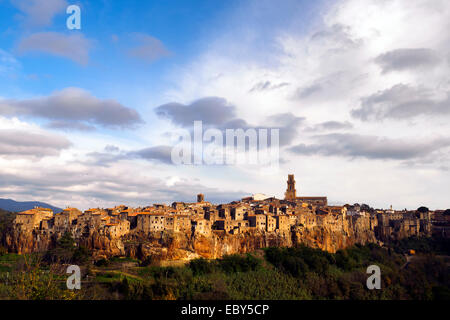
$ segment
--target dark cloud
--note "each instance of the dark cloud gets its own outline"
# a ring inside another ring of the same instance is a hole
[[[289,85],[289,83],[285,82],[274,84],[269,81],[264,81],[256,84],[249,90],[249,92],[266,91],[272,90],[284,87]]]
[[[68,129],[72,126],[86,129],[93,125],[99,125],[104,127],[121,128],[131,128],[143,122],[139,114],[134,110],[124,106],[115,100],[109,99],[100,99],[93,96],[87,91],[77,88],[67,88],[61,91],[57,91],[50,96],[25,100],[8,99],[0,100],[0,115],[7,116],[26,116],[42,118],[54,121],[50,126]]]
[[[305,120],[305,118],[295,116],[291,113],[283,113],[272,115],[265,120],[265,126],[256,126],[248,124],[245,120],[239,118],[235,118],[223,123],[220,120],[212,119],[207,112],[205,116],[209,117],[207,123],[222,123],[216,126],[209,125],[203,125],[203,132],[209,128],[213,128],[218,130],[222,133],[224,145],[226,141],[226,130],[231,129],[235,130],[240,129],[246,131],[249,129],[267,129],[268,137],[267,142],[269,147],[272,145],[270,129],[279,129],[279,142],[280,146],[289,145],[298,136],[298,130]],[[88,155],[90,158],[86,163],[91,165],[102,166],[108,166],[112,163],[123,160],[127,160],[135,158],[139,158],[147,160],[151,162],[157,162],[173,165],[171,152],[174,146],[160,145],[132,151],[125,151],[113,146],[106,146],[104,152],[93,152]],[[189,132],[192,140],[194,136],[193,131],[193,123],[186,123],[185,127]],[[170,114],[176,117],[180,116],[180,112],[175,114],[171,112]],[[227,104],[222,104],[227,108]],[[199,120],[205,121],[201,117]],[[186,113],[183,109],[182,114]],[[174,111],[168,107],[169,110]]]
[[[132,35],[132,39],[138,44],[132,48],[128,50],[128,55],[148,63],[151,63],[161,58],[169,56],[171,54],[160,40],[147,34],[135,33]]]
[[[112,145],[106,145],[104,149],[107,152],[118,152],[120,151],[119,147]]]
[[[66,131],[71,131],[75,130],[80,131],[94,131],[97,129],[93,126],[78,122],[60,121],[53,121],[46,125],[46,127],[52,129],[56,129]]]
[[[175,124],[185,127],[192,126],[194,121],[201,120],[204,125],[221,125],[235,118],[235,107],[229,104],[225,99],[217,97],[207,97],[195,101],[188,105],[173,102],[159,106],[155,111],[157,115],[170,119]]]
[[[335,156],[354,158],[381,159],[391,159],[404,160],[424,157],[440,149],[445,148],[450,146],[450,138],[439,138],[421,141],[409,141],[401,139],[392,139],[374,136],[353,134],[344,134],[332,133],[334,134],[318,135],[312,138],[317,142],[309,145],[304,144],[300,144],[289,149],[293,153],[304,155],[312,155]]]
[[[71,145],[70,141],[61,136],[41,133],[32,133],[21,130],[0,130],[0,156],[25,157],[41,158],[47,156],[55,156],[59,155],[60,151],[70,147]]]
[[[107,145],[102,152],[92,152],[88,154],[88,160],[83,162],[84,164],[105,167],[109,167],[113,163],[123,160],[137,159],[144,159],[153,162],[158,162],[166,164],[173,164],[171,159],[171,155],[172,147],[163,145],[145,148],[140,150],[128,151],[122,150],[115,146],[111,145]]]
[[[271,116],[267,118],[267,123],[270,124],[270,128],[280,128],[280,146],[284,146],[289,145],[297,138],[299,131],[304,124],[306,119],[303,117],[298,117],[291,113],[282,113],[276,114]]]
[[[341,72],[335,72],[320,78],[316,79],[311,83],[301,87],[296,90],[294,94],[294,98],[298,99],[319,98],[334,96],[341,93],[342,91],[341,87],[343,83],[349,82],[348,78],[344,72],[340,71]]]
[[[311,131],[320,131],[335,130],[339,130],[352,129],[353,125],[349,122],[347,121],[343,122],[335,121],[328,121],[326,122],[320,123],[308,129]]]
[[[450,93],[448,93],[446,98],[442,100],[438,100],[434,98],[432,92],[424,88],[416,87],[402,84],[398,84],[390,88],[376,93],[362,99],[361,107],[351,111],[353,117],[366,121],[389,119],[396,119],[398,120],[412,118],[421,115],[446,115],[450,114]]]
[[[53,32],[43,32],[32,34],[21,39],[16,48],[18,54],[22,55],[31,52],[45,53],[61,57],[67,58],[82,65],[86,65],[89,60],[89,50],[91,46],[91,41],[84,37],[84,35],[79,33],[68,34]]]
[[[343,50],[358,47],[361,43],[361,39],[355,39],[351,34],[351,29],[349,26],[341,24],[335,24],[327,28],[319,31],[315,33],[311,36],[311,40],[316,42],[325,43],[330,47],[330,51],[339,51]]]
[[[123,153],[114,153],[107,151],[105,152],[92,152],[87,154],[88,158],[86,161],[81,161],[82,164],[91,166],[110,167],[110,165],[122,160],[130,159]]]
[[[316,83],[309,86],[301,88],[298,89],[296,93],[296,97],[300,98],[300,99],[304,98],[308,98],[310,96],[319,92],[323,90],[323,88],[322,84],[318,83]]]
[[[156,147],[151,147],[136,151],[128,153],[128,155],[133,156],[139,157],[148,160],[155,160],[168,164],[172,164],[171,154],[172,148],[173,147],[167,146],[154,146]]]
[[[20,16],[23,20],[26,26],[31,27],[41,27],[50,25],[55,15],[60,14],[64,14],[66,9],[68,5],[67,1],[63,0],[44,0],[46,1],[38,0],[12,0],[11,2],[13,6],[20,10],[23,13]]]
[[[291,113],[275,114],[270,116],[265,119],[264,123],[254,125],[249,123],[244,119],[235,117],[235,107],[229,104],[225,99],[216,97],[208,97],[194,101],[189,105],[185,105],[177,103],[171,103],[163,105],[157,108],[155,112],[161,117],[169,119],[173,123],[192,130],[195,121],[202,121],[203,129],[212,128],[223,131],[225,136],[225,129],[241,129],[245,130],[250,129],[280,129],[280,145],[286,145],[292,142],[305,119],[301,117],[298,117]]]
[[[425,67],[431,67],[437,65],[440,61],[438,54],[434,51],[430,49],[422,48],[415,48],[413,49],[399,49],[387,52],[382,54],[375,58],[375,62],[382,68],[382,73],[387,73],[393,71],[400,71],[410,69],[415,69]]]
[[[80,162],[85,165],[95,166],[108,167],[112,164],[117,162],[121,160],[126,160],[130,158],[126,151],[122,151],[119,147],[112,145],[106,145],[103,151],[99,152],[92,152],[87,154],[88,159]]]
[[[112,170],[107,167],[96,167],[94,171],[91,166],[79,166],[75,169],[69,166],[48,168],[45,172],[41,170],[29,170],[25,172],[10,173],[0,172],[0,192],[5,197],[16,199],[28,199],[45,200],[60,206],[92,206],[109,207],[114,205],[123,204],[134,206],[146,206],[155,203],[170,203],[174,201],[187,201],[194,202],[196,194],[204,193],[207,201],[218,202],[226,202],[239,199],[248,194],[240,190],[228,191],[204,186],[193,179],[178,178],[175,183],[169,185],[165,182],[172,178],[162,179],[153,177],[148,173],[142,172],[142,168],[129,169],[131,168]]]

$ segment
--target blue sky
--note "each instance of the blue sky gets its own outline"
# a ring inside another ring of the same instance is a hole
[[[15,83],[25,90],[36,94],[48,93],[58,87],[82,85],[94,89],[100,89],[101,82],[125,83],[122,75],[127,75],[127,80],[135,82],[146,80],[148,84],[157,85],[161,82],[159,75],[171,65],[189,60],[201,44],[201,38],[206,36],[206,33],[222,27],[216,17],[225,14],[235,6],[235,1],[220,2],[200,1],[187,5],[181,1],[154,2],[146,1],[119,1],[113,2],[103,1],[79,2],[82,12],[82,35],[95,41],[91,50],[89,65],[81,67],[75,62],[62,58],[58,58],[44,54],[34,54],[26,55],[20,59],[21,75]],[[3,1],[0,14],[1,42],[2,49],[13,53],[18,40],[25,35],[35,32],[47,31],[73,33],[79,31],[68,31],[66,27],[67,15],[64,10],[55,14],[52,25],[46,26],[21,26],[20,11],[7,1]],[[172,54],[171,57],[148,65],[124,59],[122,45],[112,41],[113,36],[126,38],[134,32],[148,34],[160,39]],[[28,74],[50,76],[46,81],[25,81]],[[2,95],[10,96],[9,92],[2,92]]]
[[[444,190],[448,190],[450,133],[447,127],[450,55],[448,34],[450,7],[445,0],[436,0],[431,7],[425,0],[414,0],[407,6],[400,0],[381,2],[375,0],[301,1],[137,1],[0,0],[0,198],[47,201],[60,206],[106,206],[122,203],[135,205],[193,199],[197,192],[205,193],[212,201],[229,201],[257,192],[283,197],[287,173],[295,173],[301,195],[327,195],[332,203],[365,202],[377,207],[415,208],[420,205],[447,207]],[[182,117],[208,122],[221,130],[240,123],[245,128],[279,128],[283,143],[280,147],[280,169],[274,173],[263,166],[176,166],[167,159],[174,142],[173,137],[179,129],[192,130],[192,126],[181,121]],[[82,30],[67,30],[65,9],[72,3],[81,7]],[[417,20],[429,26],[427,30],[418,27]]]
[[[141,112],[148,112],[148,108],[155,107],[168,101],[160,94],[169,88],[176,88],[178,84],[166,75],[189,63],[220,38],[244,41],[250,37],[252,42],[248,58],[253,61],[266,59],[271,56],[265,53],[272,49],[272,38],[276,31],[295,25],[300,33],[314,18],[310,13],[320,1],[313,3],[309,1],[286,1],[274,7],[269,1],[83,1],[74,2],[54,1],[70,4],[74,3],[80,6],[82,14],[82,31],[67,31],[65,9],[56,11],[48,25],[36,25],[26,22],[32,20],[32,15],[39,15],[40,11],[23,13],[18,7],[17,2],[32,3],[34,1],[3,1],[0,16],[0,30],[6,30],[0,34],[0,48],[13,56],[17,61],[11,73],[0,78],[0,96],[7,98],[21,98],[50,94],[54,91],[69,87],[78,87],[86,89],[99,97],[114,99]],[[83,66],[69,58],[31,50],[25,53],[18,53],[18,44],[23,38],[39,32],[55,32],[68,36],[79,34],[90,41],[88,62]],[[167,50],[168,54],[149,62],[127,56],[127,50],[139,43],[134,38],[136,34],[147,35],[158,39]],[[238,57],[244,63],[247,55],[239,53]],[[154,120],[150,111],[150,121]]]
[[[238,42],[251,26],[258,47],[265,50],[270,44],[270,34],[273,30],[293,23],[290,19],[294,13],[289,10],[290,6],[282,4],[272,11],[273,6],[260,8],[255,14],[246,10],[257,2],[229,1],[136,1],[85,1],[73,2],[80,5],[82,12],[82,31],[69,31],[66,27],[67,15],[63,9],[56,12],[50,25],[42,26],[27,25],[25,21],[29,19],[8,1],[3,1],[0,14],[1,48],[12,54],[16,53],[18,40],[35,32],[61,32],[67,35],[80,33],[93,42],[89,55],[89,63],[85,66],[80,66],[76,62],[42,53],[28,53],[20,56],[20,67],[16,79],[11,83],[10,78],[2,81],[2,95],[8,97],[15,96],[3,86],[17,85],[18,91],[25,91],[31,94],[47,94],[60,87],[73,86],[82,86],[101,93],[108,90],[102,87],[127,85],[131,90],[143,83],[154,88],[155,93],[168,85],[162,76],[168,69],[188,63],[191,59],[207,48],[217,37],[234,36]],[[128,59],[125,55],[126,46],[130,44],[133,33],[147,34],[160,40],[171,54],[150,63]],[[304,0],[305,20],[299,23],[306,26],[309,18],[307,14],[312,3]],[[45,81],[32,81],[33,76],[37,76]],[[119,37],[116,42],[112,37]]]

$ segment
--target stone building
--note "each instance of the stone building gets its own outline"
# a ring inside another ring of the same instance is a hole
[[[75,222],[82,213],[78,209],[74,208],[67,208],[62,211],[63,212],[57,213],[54,217],[54,228],[57,230],[65,230],[69,228],[75,220]]]
[[[430,215],[420,215],[420,213],[413,212],[397,211],[388,210],[390,211],[381,212],[377,213],[377,224],[374,228],[375,233],[378,238],[383,241],[387,241],[391,239],[398,239],[406,237],[424,235],[431,235],[431,224]]]
[[[177,215],[174,221],[174,230],[175,232],[179,232],[190,233],[192,228],[191,220],[189,216],[185,215]]]
[[[274,232],[276,230],[277,226],[277,219],[274,217],[270,215],[266,215],[266,231],[269,232]]]
[[[152,213],[148,213],[146,214],[142,214],[138,215],[137,220],[137,230],[145,233],[156,232],[164,231],[165,229],[165,216],[164,214]]]
[[[219,219],[215,221],[214,225],[214,229],[219,230],[223,230],[226,232],[230,232],[233,228],[233,224],[231,220],[229,219]]]
[[[213,224],[219,217],[220,219],[218,210],[214,209],[210,209],[206,211],[205,210],[204,218],[212,222]]]
[[[231,217],[230,214],[230,208],[227,206],[221,206],[219,209],[219,217],[223,219],[229,219]]]
[[[249,226],[251,227],[255,227],[257,230],[266,231],[266,229],[267,219],[265,214],[249,214],[248,216]]]
[[[290,217],[286,215],[275,215],[274,217],[276,220],[276,229],[285,232],[290,230],[291,224]],[[292,214],[291,216],[293,216]]]
[[[201,234],[207,236],[209,236],[211,233],[212,226],[211,221],[210,221],[206,219],[197,219],[192,221],[192,228],[195,234],[196,233]]]
[[[287,185],[287,189],[285,193],[285,200],[291,201],[295,201],[297,197],[296,195],[295,182],[294,176],[293,174],[289,174],[288,176]]]
[[[32,209],[18,213],[14,221],[14,225],[19,228],[23,230],[30,230],[41,227],[41,223],[44,219],[48,219],[53,218],[53,210],[46,208],[36,207]]]
[[[244,206],[238,206],[231,208],[231,218],[234,220],[243,220],[244,218],[244,214],[246,211],[246,207]]]
[[[327,197],[319,197],[303,196],[299,197],[296,195],[295,180],[293,173],[288,175],[287,185],[287,189],[285,193],[285,200],[293,202],[305,203],[310,204],[316,206],[320,206],[324,207],[328,205]]]
[[[106,224],[104,229],[102,229],[106,235],[112,238],[119,238],[129,233],[130,231],[130,222],[127,220],[119,220],[119,221],[112,223],[108,223]]]

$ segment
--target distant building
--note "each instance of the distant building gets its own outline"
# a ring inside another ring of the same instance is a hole
[[[253,194],[252,197],[254,201],[261,201],[265,200],[269,198],[267,195],[260,193],[256,193],[258,194]]]
[[[288,175],[287,185],[287,189],[285,193],[285,200],[294,202],[298,202],[305,203],[316,206],[323,207],[328,205],[327,197],[317,197],[305,196],[297,197],[296,194],[295,181],[293,173]]]
[[[287,189],[285,193],[285,200],[291,201],[295,201],[296,199],[295,178],[294,180],[294,174],[289,174],[288,176],[287,185]]]

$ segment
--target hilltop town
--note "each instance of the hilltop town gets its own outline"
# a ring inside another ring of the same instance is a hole
[[[232,253],[246,252],[263,247],[272,246],[294,246],[300,243],[332,252],[357,243],[382,242],[412,236],[431,236],[431,212],[424,210],[411,211],[375,210],[366,205],[358,205],[330,206],[326,197],[297,196],[294,175],[289,175],[284,200],[258,194],[225,204],[216,205],[206,201],[203,194],[197,195],[197,201],[192,203],[173,202],[171,206],[159,204],[141,208],[133,208],[123,205],[105,209],[97,208],[89,209],[82,212],[75,208],[67,208],[55,215],[50,209],[38,208],[18,213],[10,232],[4,240],[9,250],[19,253],[41,251],[52,247],[58,239],[68,231],[77,242],[91,249],[100,257],[105,256],[122,255],[137,256],[156,255],[163,259],[192,259],[200,256],[213,258]]]

